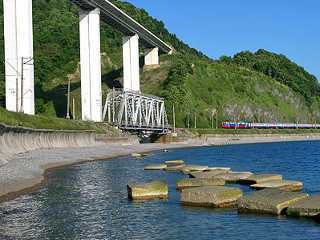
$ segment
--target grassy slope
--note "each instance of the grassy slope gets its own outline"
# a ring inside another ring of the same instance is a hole
[[[68,120],[59,118],[40,116],[39,115],[35,116],[31,116],[19,113],[10,112],[0,107],[0,123],[3,123],[7,125],[14,126],[20,126],[29,128],[42,129],[66,130],[83,130],[88,131],[105,132],[107,129],[102,126],[104,125],[98,125],[94,123],[88,122]]]
[[[191,94],[191,100],[186,109],[175,102],[178,126],[182,127],[186,125],[186,120],[189,116],[190,125],[194,126],[194,116],[197,115],[197,127],[209,128],[211,124],[211,111],[214,109],[218,110],[218,118],[219,122],[227,119],[232,120],[263,121],[276,121],[301,122],[314,121],[311,113],[304,98],[290,88],[261,73],[239,66],[226,64],[218,62],[213,62],[209,64],[205,61],[199,60],[193,60],[193,73],[188,75],[186,81],[186,88]],[[142,87],[144,91],[157,95],[161,94],[163,85],[171,65],[173,65],[169,58],[161,68],[145,72],[142,76]],[[171,108],[167,105],[169,114],[171,116]]]

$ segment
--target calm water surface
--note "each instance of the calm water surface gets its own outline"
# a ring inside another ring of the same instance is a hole
[[[226,239],[230,240],[241,239],[309,239],[320,239],[320,225],[310,220],[284,217],[239,214],[234,210],[218,210],[184,207],[179,204],[179,195],[175,190],[175,182],[184,176],[177,173],[155,172],[144,172],[143,168],[145,164],[158,163],[172,159],[183,159],[188,163],[230,167],[237,171],[253,171],[259,173],[282,173],[285,178],[302,180],[305,185],[305,191],[312,194],[320,193],[320,142],[294,142],[288,143],[257,144],[234,146],[210,147],[172,150],[168,153],[157,152],[141,160],[135,160],[129,157],[123,157],[108,161],[101,161],[77,165],[54,171],[50,176],[50,182],[38,192],[22,196],[15,200],[0,204],[0,239],[137,239],[141,240],[174,239]],[[170,187],[170,198],[166,201],[154,201],[142,203],[135,203],[127,200],[126,183],[133,181],[144,181],[154,179],[168,180]],[[240,187],[245,191],[250,191],[245,187]]]

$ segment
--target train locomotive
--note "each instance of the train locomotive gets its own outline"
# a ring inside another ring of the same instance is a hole
[[[223,122],[221,127],[225,129],[251,129],[255,128],[260,129],[318,129],[320,128],[320,124],[308,124],[288,123],[260,123],[240,122],[232,122],[226,121],[224,122]]]

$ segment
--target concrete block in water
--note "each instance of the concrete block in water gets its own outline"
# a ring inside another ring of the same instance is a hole
[[[208,169],[208,166],[198,165],[187,165],[185,166],[180,170],[187,173],[188,172],[197,172],[204,171]]]
[[[228,172],[226,173],[222,173],[215,176],[215,177],[223,179],[227,182],[225,183],[236,183],[242,180],[244,180],[248,178],[254,174],[250,172]]]
[[[165,171],[172,172],[181,172],[184,166],[185,168],[185,165],[183,164],[181,165],[171,166],[167,166],[165,169]]]
[[[168,160],[170,161],[165,161],[165,164],[169,167],[181,165],[184,165],[185,164],[183,160]]]
[[[290,205],[289,206],[287,210],[287,214],[290,216],[311,217],[315,217],[319,216],[320,218],[320,195],[316,195],[318,196],[312,196],[308,198],[302,200]]]
[[[127,185],[128,197],[133,200],[145,200],[160,199],[164,199],[168,197],[168,186],[166,182],[160,181],[154,181],[146,183],[141,183],[135,184],[137,183],[129,184]]]
[[[242,179],[238,181],[240,184],[251,185],[259,183],[261,183],[265,182],[270,181],[282,180],[282,175],[276,174],[254,174],[249,177],[245,179]]]
[[[204,171],[209,171],[218,170],[227,171],[227,172],[231,171],[231,168],[227,167],[209,167]]]
[[[283,180],[276,180],[272,181],[269,181],[251,185],[250,187],[254,189],[259,190],[267,188],[275,188],[287,191],[301,191],[303,187],[303,183],[299,181]]]
[[[201,172],[193,172],[189,173],[190,177],[193,178],[213,178],[217,176],[219,174],[228,172],[226,170],[218,169],[216,170],[207,171]]]
[[[162,170],[166,169],[167,165],[165,164],[151,164],[146,166],[145,165],[144,170]]]
[[[201,178],[186,178],[188,179],[183,179],[177,182],[177,189],[179,190],[187,188],[197,187],[210,186],[221,186],[225,185],[225,181],[221,179],[215,178],[207,178],[209,179]]]
[[[254,192],[249,195],[244,196],[240,198],[237,204],[239,212],[252,212],[270,214],[280,215],[284,210],[288,208],[288,206],[300,200],[307,198],[309,195],[304,193],[290,192],[277,189],[265,189],[260,191]]]
[[[221,208],[234,206],[236,202],[242,195],[242,191],[238,188],[232,188],[220,186],[205,186],[207,187],[202,187],[186,189],[182,191],[181,196],[181,203],[185,205],[205,207]]]

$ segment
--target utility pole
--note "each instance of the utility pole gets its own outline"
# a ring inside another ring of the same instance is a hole
[[[17,76],[16,81],[16,92],[15,90],[16,96],[16,112],[19,112],[19,87],[18,89],[19,85],[19,80]]]
[[[189,130],[190,126],[190,113],[187,113],[187,127]]]
[[[112,93],[112,123],[114,126],[115,122],[115,100],[114,102],[115,94],[115,89],[113,86]]]
[[[215,116],[216,114],[216,129],[218,129],[218,111],[217,109]]]
[[[75,106],[75,100],[74,97],[72,103],[73,101],[73,109],[72,113],[74,121],[76,119]]]
[[[175,106],[174,103],[172,108],[173,114],[173,131],[175,134],[176,130],[175,132],[176,128],[176,124],[175,113]]]
[[[70,119],[69,108],[70,110],[70,77],[68,80],[68,86],[67,101],[67,110],[66,119]]]
[[[195,112],[195,120],[194,127],[196,130],[197,126],[197,116]]]
[[[21,85],[20,83],[21,90],[20,88],[21,92],[20,107],[20,112],[23,112],[23,98],[24,94],[23,90],[24,86],[23,87],[24,83],[23,85],[24,79],[24,57],[22,57],[21,60]]]
[[[214,119],[213,121],[214,112],[212,110],[211,117],[211,127],[213,130],[214,126],[213,127],[214,124]]]

